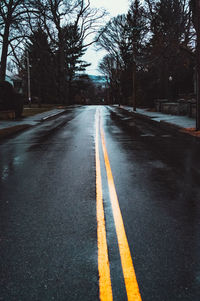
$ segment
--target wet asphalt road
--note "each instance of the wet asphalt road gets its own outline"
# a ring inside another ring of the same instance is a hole
[[[95,133],[95,114],[98,107],[92,106],[75,108],[70,108],[66,114],[44,123],[10,139],[0,141],[0,300],[47,300],[92,301],[99,300],[96,200]],[[142,300],[147,301],[200,301],[200,203],[199,144],[156,128],[132,117],[117,108],[100,107],[100,113],[105,135],[107,148],[117,193]],[[106,173],[101,149],[100,153],[107,241],[113,294],[113,300],[122,301],[127,300],[110,200],[108,190]]]

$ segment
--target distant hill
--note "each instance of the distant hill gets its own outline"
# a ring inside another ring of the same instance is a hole
[[[75,77],[76,80],[85,80],[87,81],[88,79],[92,81],[95,85],[105,87],[107,82],[106,78],[107,77],[102,75],[98,75],[82,74],[76,74]]]
[[[97,75],[88,75],[89,77],[94,83],[98,85],[98,84],[101,85],[106,84],[106,77],[105,76]]]

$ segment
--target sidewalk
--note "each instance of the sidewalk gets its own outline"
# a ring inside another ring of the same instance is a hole
[[[54,109],[52,110],[46,111],[42,113],[37,114],[32,116],[23,118],[19,120],[8,121],[0,120],[0,139],[9,136],[18,132],[29,128],[29,127],[37,125],[39,123],[52,118],[59,115],[64,113],[67,110],[65,109]]]
[[[154,124],[157,123],[160,125],[171,128],[182,133],[187,133],[185,134],[191,135],[195,137],[199,137],[200,139],[200,131],[196,131],[195,129],[196,125],[196,120],[187,116],[181,116],[175,115],[165,114],[158,112],[153,112],[148,109],[141,109],[137,108],[136,111],[133,111],[133,107],[121,105],[120,108],[128,111],[137,116],[153,122]]]

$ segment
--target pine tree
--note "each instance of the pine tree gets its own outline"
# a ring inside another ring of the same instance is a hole
[[[38,98],[39,102],[46,103],[56,102],[56,83],[55,68],[56,70],[55,61],[55,55],[53,54],[49,44],[47,36],[41,28],[38,28],[38,30],[34,32],[30,37],[28,45],[28,49],[31,67],[31,88],[33,96]]]

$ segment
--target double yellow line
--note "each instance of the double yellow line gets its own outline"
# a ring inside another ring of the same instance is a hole
[[[113,178],[105,142],[105,138],[102,126],[100,120],[100,112],[98,109],[96,112],[96,134],[95,139],[96,167],[96,189],[97,211],[97,228],[98,250],[98,258],[99,280],[99,295],[101,301],[113,301],[111,278],[110,273],[110,266],[109,262],[106,235],[105,219],[104,215],[103,198],[102,187],[101,172],[99,150],[99,137],[100,135],[106,169],[109,191],[110,198],[114,219],[118,243],[123,273],[127,295],[128,301],[142,301],[140,294],[138,284],[136,278],[129,246],[125,231],[124,225]]]

